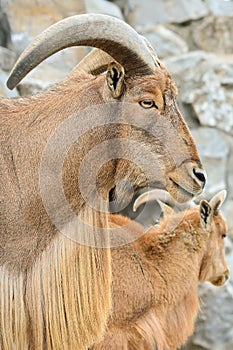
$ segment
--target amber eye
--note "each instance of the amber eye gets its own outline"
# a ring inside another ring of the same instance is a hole
[[[153,107],[157,109],[158,109],[158,107],[153,100],[144,100],[139,102],[140,106],[141,106],[146,109],[153,108]]]

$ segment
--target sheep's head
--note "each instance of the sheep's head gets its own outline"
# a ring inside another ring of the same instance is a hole
[[[229,277],[230,272],[228,267],[226,263],[225,256],[224,239],[226,236],[227,229],[226,222],[219,210],[224,200],[226,195],[226,191],[222,191],[217,194],[208,202],[203,199],[200,203],[199,209],[200,215],[200,221],[203,228],[204,232],[207,236],[206,246],[206,250],[202,262],[199,278],[201,282],[205,281],[209,281],[214,285],[219,286],[223,285]]]
[[[199,247],[204,247],[203,255],[201,257],[201,264],[199,278],[200,282],[208,281],[217,286],[223,285],[229,277],[230,272],[226,262],[225,255],[224,238],[226,237],[227,227],[226,222],[220,211],[220,208],[226,196],[226,191],[224,190],[218,193],[209,201],[203,200],[197,205],[192,201],[184,204],[178,203],[172,198],[168,192],[159,189],[146,192],[139,196],[134,203],[134,212],[143,204],[145,204],[149,201],[158,202],[162,211],[166,218],[170,215],[174,213],[174,211],[178,211],[180,217],[176,223],[179,225],[182,220],[188,220],[185,215],[187,209],[189,209],[189,214],[192,213],[195,220],[194,234],[198,234],[203,242]]]
[[[148,167],[144,178],[141,173],[141,169],[132,168],[132,165],[123,158],[118,164],[118,169],[124,169],[126,178],[134,177],[138,179],[138,188],[166,188],[175,199],[181,202],[184,202],[201,192],[205,184],[206,178],[200,162],[194,141],[176,105],[176,92],[174,83],[168,71],[161,65],[156,68],[156,74],[144,77],[128,77],[122,78],[123,73],[114,73],[121,76],[121,87],[117,91],[125,91],[119,99],[123,103],[126,115],[125,122],[128,126],[124,128],[128,138],[137,142],[138,147],[131,147],[131,153],[135,155],[132,158],[141,160],[141,164],[145,163],[151,165],[151,171]],[[123,188],[117,187],[119,197],[124,197],[120,194],[126,193],[127,189],[123,183]],[[116,180],[118,176],[121,173],[116,173]],[[148,149],[145,151],[144,145]],[[153,160],[152,155],[156,155]],[[111,94],[109,88],[108,93]]]
[[[110,201],[112,200],[124,206],[128,203],[130,196],[126,182],[120,180],[125,179],[130,182],[135,193],[145,188],[152,187],[166,188],[174,198],[181,202],[185,202],[202,191],[206,181],[206,177],[200,161],[194,141],[176,105],[176,90],[175,85],[168,71],[159,61],[149,43],[126,23],[110,16],[89,14],[69,17],[53,25],[36,38],[34,42],[27,48],[16,63],[8,80],[8,87],[13,88],[20,82],[22,78],[41,62],[56,52],[70,46],[83,45],[92,46],[100,49],[98,59],[92,53],[84,59],[71,75],[82,69],[97,75],[107,70],[106,75],[99,75],[96,80],[103,82],[102,89],[98,84],[98,93],[101,94],[98,104],[118,103],[122,114],[121,122],[116,118],[119,128],[118,136],[122,139],[132,140],[127,152],[133,154],[129,159],[121,157],[114,162],[115,171],[112,187],[108,188]]]

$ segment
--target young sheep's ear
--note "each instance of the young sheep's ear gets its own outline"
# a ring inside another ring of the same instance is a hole
[[[124,75],[125,77],[124,69],[121,65],[115,62],[113,62],[109,64],[107,72],[107,77],[106,75],[107,80],[107,84],[110,90],[113,97],[113,98],[117,98],[120,97],[123,91],[124,83]]]
[[[213,211],[214,215],[218,215],[219,210],[225,199],[227,194],[226,190],[223,190],[219,192],[209,201],[209,203]]]
[[[210,205],[206,200],[202,200],[199,205],[200,220],[201,222],[202,227],[206,229],[211,223],[213,215],[212,209]]]

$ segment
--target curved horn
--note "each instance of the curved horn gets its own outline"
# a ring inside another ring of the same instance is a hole
[[[114,61],[114,58],[105,52],[99,49],[93,49],[90,53],[85,56],[74,68],[71,73],[77,70],[82,70],[86,72],[94,75],[98,75],[102,73],[107,70],[108,65],[113,61]]]
[[[135,201],[133,207],[133,211],[136,211],[140,205],[141,205],[148,201],[160,201],[166,203],[172,207],[176,207],[178,210],[182,210],[186,209],[195,205],[195,203],[191,201],[187,203],[179,203],[175,201],[167,191],[160,189],[153,189],[155,190],[150,190],[140,195]]]
[[[108,53],[124,67],[126,74],[133,75],[146,75],[155,73],[155,65],[149,49],[142,38],[133,28],[123,21],[108,15],[96,14],[84,14],[66,18],[52,25],[38,36],[25,50],[21,55],[12,70],[10,74],[7,85],[12,90],[23,78],[27,74],[40,63],[48,57],[57,52],[65,48],[73,46],[90,46],[98,48]]]
[[[98,75],[102,73],[107,70],[108,65],[114,60],[114,58],[105,52],[99,49],[95,48],[80,61],[72,71],[73,72],[77,70],[83,70],[88,73],[95,75]],[[152,46],[149,42],[144,36],[140,35],[140,36],[144,41],[150,52],[152,57],[153,57],[155,66],[159,66],[157,62],[158,58]]]
[[[225,199],[227,194],[227,192],[226,190],[222,190],[216,194],[209,202],[209,204],[211,207],[213,211],[214,215],[218,215],[219,210]]]

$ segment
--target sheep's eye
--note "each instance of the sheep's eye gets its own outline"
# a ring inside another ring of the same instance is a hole
[[[153,107],[157,109],[158,109],[158,107],[153,100],[142,100],[144,101],[140,101],[139,103],[142,107],[146,109],[153,108]]]

